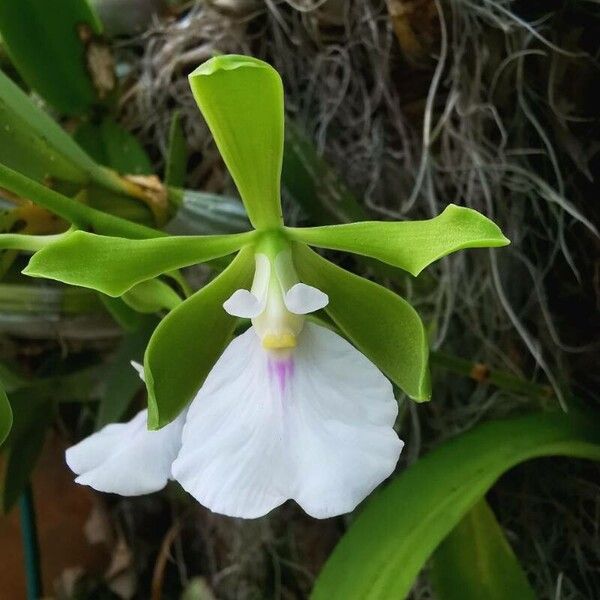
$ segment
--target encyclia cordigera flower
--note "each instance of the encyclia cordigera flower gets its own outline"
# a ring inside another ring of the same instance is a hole
[[[148,411],[142,411],[130,423],[109,425],[67,451],[67,462],[78,475],[77,481],[103,491],[132,495],[159,490],[173,477],[202,504],[218,513],[249,518],[261,516],[291,497],[311,515],[321,518],[348,512],[393,471],[403,446],[393,428],[398,409],[390,380],[417,402],[430,399],[426,333],[416,312],[406,301],[383,287],[341,269],[315,253],[309,246],[352,252],[382,261],[416,275],[436,259],[462,248],[502,246],[509,243],[496,225],[475,211],[450,205],[442,214],[430,220],[398,223],[366,222],[308,228],[285,228],[280,209],[280,180],[284,138],[283,85],[274,68],[252,57],[232,55],[210,59],[190,75],[191,88],[242,198],[254,230],[247,233],[217,236],[184,236],[145,240],[130,240],[74,231],[34,255],[25,273],[93,288],[115,297],[128,293],[133,287],[175,269],[239,252],[218,277],[169,312],[157,327],[145,352],[144,371],[148,392]],[[230,341],[239,318],[251,320],[252,326]],[[306,316],[323,308],[330,320],[326,324]]]

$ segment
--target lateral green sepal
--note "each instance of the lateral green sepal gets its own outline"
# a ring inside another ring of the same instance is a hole
[[[475,210],[450,204],[442,213],[433,219],[418,221],[388,222],[371,221],[309,228],[290,228],[286,230],[292,239],[303,242],[312,246],[355,253],[373,258],[407,271],[416,276],[430,264],[447,255],[462,249],[505,246],[510,243],[495,223]]]
[[[231,254],[252,241],[254,232],[238,234],[206,236],[173,236],[141,240],[133,240],[119,237],[101,236],[81,231],[74,231],[36,253],[22,272],[26,275],[53,279],[66,283],[90,288],[114,297],[122,295],[138,283],[154,278],[163,273]]]

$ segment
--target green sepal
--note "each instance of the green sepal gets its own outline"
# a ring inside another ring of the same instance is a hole
[[[325,292],[329,297],[329,303],[324,309],[338,327],[361,352],[377,365],[379,369],[414,400],[425,401],[430,399],[431,389],[428,361],[429,350],[426,332],[420,317],[411,305],[399,296],[377,284],[344,270],[321,257],[304,244],[294,243],[293,247],[294,261],[300,280]]]
[[[236,184],[253,226],[258,229],[276,228],[282,224],[280,200],[280,181],[282,165],[284,134],[284,111],[283,88],[280,76],[275,69],[268,64],[252,57],[237,55],[216,56],[202,64],[189,75],[189,82],[195,99],[210,129],[224,161]]]
[[[231,254],[252,241],[254,233],[207,236],[173,236],[142,240],[131,240],[119,237],[101,236],[81,231],[75,231],[34,254],[23,273],[30,276],[54,279],[65,283],[91,288],[111,296],[120,296],[139,283],[154,278],[163,273]]]
[[[442,213],[433,219],[418,221],[388,222],[373,221],[308,228],[287,228],[290,238],[318,247],[349,252],[377,259],[383,262],[407,271],[415,276],[433,262],[449,254],[462,249],[505,246],[510,243],[496,224],[475,210],[450,204]]]
[[[173,310],[161,321],[151,338],[144,357],[145,378],[148,391],[148,429],[158,429],[175,419],[195,395],[226,346],[235,328],[237,319],[228,314],[222,305],[236,289],[249,288],[254,268],[254,254],[252,248],[243,249],[221,274]]]
[[[490,506],[483,498],[469,511],[438,547],[432,558],[431,578],[438,600],[479,600],[483,598],[487,600],[536,600],[536,596],[524,572]]]

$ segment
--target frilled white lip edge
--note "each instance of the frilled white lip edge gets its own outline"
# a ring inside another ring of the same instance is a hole
[[[326,518],[352,511],[374,488],[393,472],[403,446],[393,428],[398,409],[390,383],[370,361],[337,334],[312,323],[306,323],[294,352],[275,354],[264,350],[253,328],[233,340],[217,362],[186,413],[160,431],[146,431],[144,410],[128,423],[108,426],[67,451],[67,463],[80,476],[75,480],[99,490],[129,495],[142,494],[162,488],[170,476],[177,481],[202,504],[215,512],[235,517],[254,518],[262,516],[288,499],[294,499],[310,516]]]

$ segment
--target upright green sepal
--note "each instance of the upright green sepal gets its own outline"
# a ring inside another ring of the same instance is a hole
[[[142,240],[133,240],[117,237],[101,236],[81,231],[75,231],[34,254],[23,273],[30,276],[54,279],[66,283],[90,288],[114,297],[122,295],[135,285],[170,271],[231,254],[252,240],[253,232],[238,234],[207,236],[173,236]]]
[[[376,259],[407,271],[416,276],[431,263],[451,253],[468,248],[499,247],[510,243],[496,224],[475,210],[450,204],[442,213],[433,219],[418,221],[388,222],[373,221],[308,228],[287,228],[288,234],[294,239],[318,247],[355,253]]]
[[[399,296],[377,284],[344,270],[321,257],[303,244],[294,244],[294,261],[300,280],[319,289],[329,295],[329,303],[325,310],[340,329],[360,351],[379,367],[390,379],[416,401],[430,400],[431,388],[428,361],[429,354],[427,337],[422,321],[412,306]]]
[[[144,361],[145,378],[148,391],[148,425],[150,429],[157,429],[171,422],[193,398],[224,349],[234,331],[236,320],[225,311],[222,305],[236,289],[250,286],[254,265],[253,251],[245,247],[220,275],[173,310],[161,321],[151,338],[146,351]]]
[[[280,200],[280,182],[283,154],[284,132],[284,111],[283,88],[280,76],[269,64],[254,58],[238,55],[216,56],[204,63],[189,75],[189,81],[195,99],[212,133],[221,154],[236,184],[253,226],[258,229],[278,228],[282,223]]]

